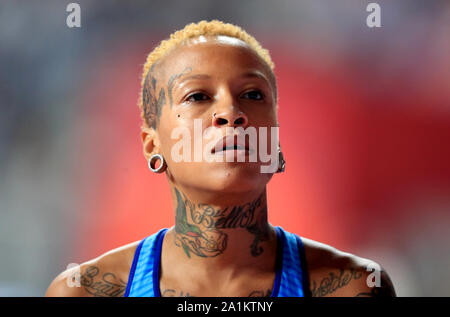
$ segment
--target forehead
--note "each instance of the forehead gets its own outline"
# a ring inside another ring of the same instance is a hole
[[[159,61],[161,73],[160,74],[167,78],[175,73],[180,73],[189,66],[193,72],[204,72],[221,76],[225,73],[245,72],[249,70],[257,70],[265,74],[270,78],[272,72],[270,68],[260,56],[245,42],[239,39],[227,36],[217,36],[202,36],[188,39],[171,51]]]

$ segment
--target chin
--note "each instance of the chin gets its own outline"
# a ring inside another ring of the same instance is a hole
[[[260,166],[256,164],[234,163],[236,164],[226,164],[222,166],[216,166],[210,169],[207,175],[209,175],[208,179],[206,183],[210,184],[209,188],[226,193],[232,193],[247,192],[264,188],[271,178],[273,174],[261,173],[260,170]]]

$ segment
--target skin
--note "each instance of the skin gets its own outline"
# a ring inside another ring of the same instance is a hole
[[[274,75],[265,62],[242,41],[222,36],[193,38],[170,52],[152,67],[145,81],[143,94],[144,110],[148,127],[142,130],[143,155],[147,161],[154,153],[161,153],[167,162],[166,176],[170,186],[176,224],[166,232],[162,246],[160,276],[161,296],[228,296],[259,297],[270,296],[274,283],[277,239],[274,227],[267,220],[266,186],[273,174],[260,173],[261,162],[174,162],[170,151],[177,141],[171,138],[171,131],[180,127],[187,128],[194,136],[193,119],[202,119],[202,130],[212,127],[216,131],[224,132],[227,127],[271,127],[278,126],[276,110],[276,84]],[[396,296],[387,272],[382,273],[382,287],[372,288],[367,286],[366,280],[370,273],[365,269],[372,261],[343,252],[324,244],[303,237],[305,248],[310,284],[310,291],[313,296]],[[68,287],[66,281],[74,276],[75,269],[67,270],[58,275],[48,288],[46,296],[123,296],[138,241],[130,244],[102,255],[81,265],[81,287]],[[204,141],[203,148],[209,149]]]

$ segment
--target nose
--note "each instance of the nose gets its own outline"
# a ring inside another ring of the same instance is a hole
[[[226,126],[235,127],[241,126],[242,127],[246,127],[248,123],[248,119],[245,113],[244,113],[234,106],[231,106],[219,112],[214,112],[212,120],[213,120],[213,126],[218,127],[222,127]]]

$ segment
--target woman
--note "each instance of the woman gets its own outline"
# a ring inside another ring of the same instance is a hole
[[[174,33],[149,54],[144,69],[139,103],[143,120],[142,132],[143,152],[151,170],[156,173],[165,173],[171,189],[176,224],[169,229],[162,229],[144,239],[111,251],[60,274],[49,286],[46,296],[236,296],[241,297],[260,296],[395,296],[395,292],[388,276],[377,263],[336,249],[272,226],[267,219],[266,186],[275,172],[284,172],[284,159],[277,141],[277,87],[271,58],[258,42],[239,27],[216,21],[193,23]],[[255,134],[242,135],[254,127]]]

